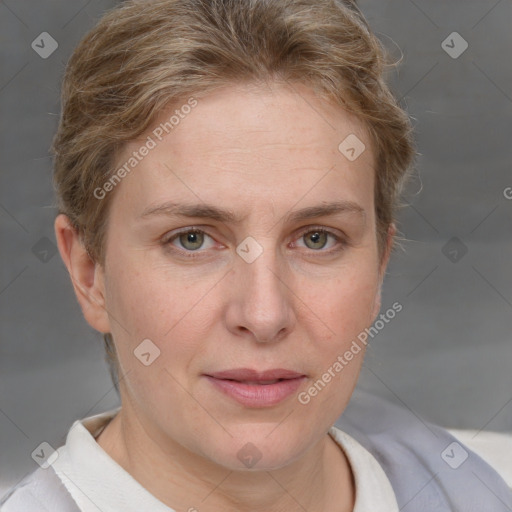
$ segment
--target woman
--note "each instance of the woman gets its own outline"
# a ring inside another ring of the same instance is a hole
[[[364,333],[379,315],[381,286],[394,240],[394,210],[414,154],[408,118],[396,103],[383,80],[385,53],[354,6],[331,0],[129,0],[105,15],[73,52],[62,89],[62,118],[53,144],[59,212],[55,222],[56,239],[86,321],[104,337],[123,407],[75,422],[59,451],[44,454],[45,464],[9,496],[2,510],[298,511],[473,510],[508,510],[512,503],[510,490],[497,472],[442,429],[411,421],[407,412],[367,396],[355,397],[343,417],[344,429],[333,426],[351,399],[365,353]]]

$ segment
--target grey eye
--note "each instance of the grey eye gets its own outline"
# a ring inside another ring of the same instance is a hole
[[[197,231],[188,231],[190,232],[183,233],[179,236],[179,240],[182,246],[186,249],[191,250],[195,250],[199,249],[203,245],[204,239],[204,233]]]
[[[329,235],[325,232],[316,230],[303,235],[305,242],[307,247],[311,249],[320,249],[325,247]],[[310,240],[311,244],[307,242]]]

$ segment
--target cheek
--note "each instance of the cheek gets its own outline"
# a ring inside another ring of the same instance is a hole
[[[125,371],[144,372],[152,381],[170,377],[164,373],[166,368],[176,376],[185,376],[189,363],[207,339],[210,326],[207,320],[215,313],[210,311],[198,314],[203,308],[197,308],[199,299],[207,294],[212,285],[207,280],[191,282],[175,272],[171,275],[160,268],[155,268],[136,261],[126,261],[111,270],[107,296],[107,305],[121,365]],[[151,373],[146,372],[144,363],[150,361]]]
[[[335,389],[348,388],[355,384],[363,359],[366,347],[358,338],[372,322],[374,306],[379,287],[378,274],[369,267],[353,275],[346,275],[333,281],[323,289],[322,294],[317,293],[310,296],[305,302],[310,304],[316,315],[310,322],[310,331],[307,336],[313,342],[310,346],[312,361],[316,361],[315,372],[319,377],[329,370],[337,376],[331,387],[331,392],[335,393]],[[343,369],[338,365],[338,371],[333,367],[339,356],[343,357],[348,352],[352,352],[342,361]]]
[[[123,272],[113,273],[109,293],[109,312],[117,321],[111,322],[113,329],[120,364],[124,378],[123,383],[131,400],[140,409],[151,415],[151,408],[156,404],[167,404],[159,413],[163,422],[171,422],[188,403],[189,398],[183,387],[188,388],[188,374],[194,355],[201,350],[200,344],[206,339],[206,334],[201,331],[202,327],[195,321],[193,307],[197,299],[196,294],[189,290],[182,288],[176,293],[175,286],[180,280],[163,279],[162,272],[153,271],[147,267],[144,271],[138,272],[126,266]]]
[[[146,258],[143,251],[135,251],[131,254],[125,255],[112,251],[111,256],[107,285],[107,305],[110,313],[123,324],[123,335],[128,336],[134,340],[148,338],[160,339],[172,327],[176,317],[180,318],[185,315],[188,307],[187,300],[190,293],[188,284],[179,278],[179,272],[173,272],[172,276],[167,270],[157,266]]]
[[[344,277],[331,282],[328,287],[324,287],[322,294],[312,294],[308,299],[308,303],[315,306],[316,317],[312,317],[308,337],[312,342],[305,355],[307,359],[312,362],[314,376],[309,385],[298,398],[299,403],[307,410],[315,409],[318,414],[334,422],[341,411],[345,408],[356,385],[367,345],[358,338],[372,322],[375,299],[378,291],[378,275],[369,268],[357,275]]]
[[[368,326],[372,321],[373,308],[379,289],[378,275],[372,267],[355,271],[333,280],[308,295],[305,301],[318,316],[323,322],[334,331],[334,337],[343,339]]]

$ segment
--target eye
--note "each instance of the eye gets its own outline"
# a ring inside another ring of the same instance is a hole
[[[206,239],[214,240],[202,230],[194,229],[188,229],[177,233],[168,238],[163,243],[175,246],[174,241],[179,242],[180,246],[178,248],[183,250],[186,252],[195,252],[202,248],[212,248],[213,243],[206,247],[203,247]]]
[[[308,248],[318,252],[333,253],[344,248],[347,244],[341,237],[330,231],[319,227],[311,229],[310,228],[302,233],[298,240],[304,240],[305,246]],[[333,241],[330,246],[331,250],[324,250],[328,244],[329,238]]]
[[[208,249],[215,247],[215,243],[214,239],[202,230],[195,228],[187,228],[162,239],[163,246],[172,246],[172,249],[184,256],[192,258],[198,257]],[[303,240],[306,248],[318,253],[327,254],[333,254],[345,248],[348,244],[344,238],[322,227],[311,227],[303,231],[297,240]],[[329,239],[332,240],[329,246]]]

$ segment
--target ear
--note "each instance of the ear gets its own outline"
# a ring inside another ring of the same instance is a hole
[[[65,214],[58,214],[54,226],[59,252],[71,278],[75,293],[85,318],[94,329],[101,332],[110,332],[110,325],[107,311],[105,307],[105,297],[104,274],[103,269],[100,264],[96,263],[91,259],[82,243],[79,234]]]
[[[374,307],[372,315],[372,323],[378,315],[381,307],[381,294],[383,281],[385,276],[385,272],[388,264],[392,249],[395,235],[397,230],[395,224],[391,223],[388,228],[385,246],[379,264],[379,286],[378,291],[375,298]]]

